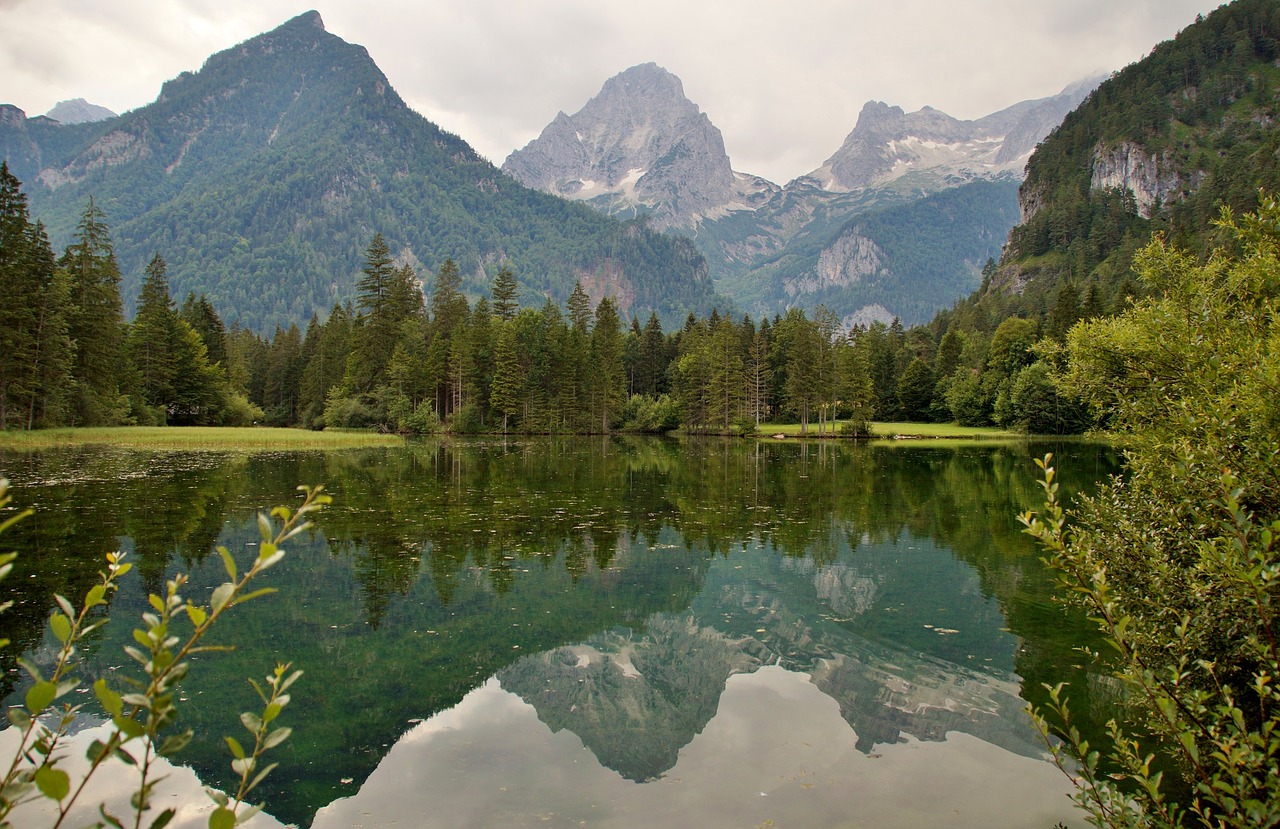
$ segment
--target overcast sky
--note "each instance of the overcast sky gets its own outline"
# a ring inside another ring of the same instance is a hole
[[[184,0],[0,0],[0,103],[12,103],[32,115],[43,114],[60,100],[79,97],[122,113],[154,101],[164,80],[200,67],[206,58],[315,7],[330,33],[365,47],[410,107],[460,136],[496,164],[535,137],[558,112],[577,112],[608,78],[633,65],[653,60],[681,78],[687,94],[721,130],[735,169],[783,183],[821,165],[842,143],[866,100],[881,100],[911,111],[928,104],[959,118],[974,119],[1016,102],[1053,95],[1072,82],[1134,62],[1220,3],[1216,0],[632,0],[309,0]]]

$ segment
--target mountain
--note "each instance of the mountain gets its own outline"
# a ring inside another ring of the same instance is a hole
[[[897,189],[932,192],[963,181],[1011,176],[1021,180],[1023,169],[1035,146],[1075,108],[1101,79],[1072,84],[1054,97],[1025,101],[973,121],[961,121],[929,106],[907,114],[901,108],[873,100],[865,104],[854,127],[840,148],[822,166],[802,178],[803,184],[813,184],[825,192],[845,193],[892,185]]]
[[[836,311],[847,324],[900,319],[907,324],[921,323],[979,286],[984,262],[1000,256],[1003,241],[1018,218],[1015,193],[1030,152],[1099,81],[1094,79],[1071,85],[1053,97],[1022,102],[974,121],[961,121],[928,106],[912,114],[881,102],[868,102],[839,150],[814,171],[793,180],[757,209],[730,214],[700,226],[697,240],[723,293],[733,296],[750,311],[767,312],[776,305],[813,307],[821,303]]]
[[[58,102],[45,116],[64,124],[90,123],[116,117],[118,114],[107,108],[90,103],[81,98]]]
[[[788,307],[828,305],[848,324],[899,319],[918,324],[979,286],[983,263],[996,256],[1017,217],[1016,190],[1030,152],[1098,82],[1098,78],[1072,85],[1053,97],[1019,103],[975,121],[962,121],[928,107],[912,114],[881,102],[869,102],[841,147],[823,165],[783,186],[733,169],[720,132],[684,93],[680,78],[651,62],[628,69],[605,82],[598,94],[572,116],[559,112],[537,139],[508,156],[502,170],[529,187],[584,202],[610,215],[646,216],[653,227],[692,236],[706,259],[718,291],[754,315],[772,315]]]
[[[630,68],[606,81],[598,95],[571,117],[560,111],[537,138],[509,155],[501,169],[527,186],[572,199],[585,201],[611,215],[650,215],[655,228],[693,228],[703,220],[736,209],[746,209],[778,188],[761,178],[732,171],[720,132],[684,93],[681,79],[652,62]]]
[[[166,258],[173,293],[206,292],[225,320],[263,331],[304,321],[353,296],[368,244],[376,232],[384,235],[398,261],[410,264],[426,283],[444,258],[453,258],[464,275],[463,289],[472,296],[487,295],[493,275],[505,262],[513,265],[525,305],[566,298],[577,280],[594,299],[610,292],[627,315],[656,311],[668,323],[709,309],[715,300],[704,261],[692,244],[521,186],[477,155],[470,146],[410,110],[363,48],[326,32],[319,13],[308,12],[267,33],[210,57],[199,72],[187,72],[165,83],[156,102],[107,121],[69,126],[0,106],[0,149],[29,194],[31,215],[45,223],[55,248],[67,242],[90,196],[105,210],[123,273],[126,305],[132,305],[145,264],[156,251]]]

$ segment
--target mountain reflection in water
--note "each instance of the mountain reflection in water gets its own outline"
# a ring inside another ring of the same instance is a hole
[[[271,576],[281,593],[227,619],[219,641],[237,642],[237,651],[198,660],[183,717],[198,735],[182,757],[211,785],[230,785],[223,734],[234,733],[234,713],[249,706],[239,686],[283,657],[306,670],[285,718],[295,730],[264,793],[276,818],[301,825],[539,826],[784,825],[1042,825],[1070,819],[1066,779],[1050,764],[1023,711],[1045,682],[1073,681],[1085,718],[1107,713],[1105,673],[1074,655],[1090,626],[1053,605],[1053,583],[1013,516],[1037,502],[1032,446],[901,447],[622,440],[459,444],[430,441],[400,450],[191,458],[123,453],[0,457],[20,501],[45,510],[15,537],[25,560],[41,565],[14,613],[15,645],[39,662],[50,593],[79,594],[107,549],[128,548],[142,573],[112,601],[113,620],[86,654],[89,674],[112,671],[146,595],[174,571],[190,571],[196,597],[221,579],[214,543],[252,556],[254,509],[288,501],[294,483],[325,481],[338,500]],[[1116,466],[1108,449],[1080,444],[1060,447],[1066,490],[1087,486]],[[25,689],[7,665],[3,675],[10,705]]]

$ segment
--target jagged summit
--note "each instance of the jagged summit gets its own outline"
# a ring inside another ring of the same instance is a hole
[[[653,62],[631,67],[606,81],[597,95],[572,117],[560,111],[536,140],[510,154],[502,169],[525,185],[572,199],[589,200],[610,213],[651,214],[656,227],[692,226],[709,216],[720,214],[742,199],[754,192],[761,180],[734,175],[720,132],[685,94],[680,78]]]
[[[1019,103],[974,121],[959,120],[928,105],[911,114],[879,101],[869,101],[863,108],[855,126],[842,145],[824,164],[804,178],[830,192],[849,192],[878,185],[906,176],[925,174],[937,179],[967,180],[1012,175],[1020,178],[1029,154],[1050,131],[1095,88],[1101,77],[1072,84],[1053,97]]]

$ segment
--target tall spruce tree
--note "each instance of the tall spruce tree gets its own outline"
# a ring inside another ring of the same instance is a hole
[[[120,393],[119,380],[122,372],[123,342],[122,303],[119,288],[121,277],[103,212],[90,199],[72,240],[58,263],[70,275],[72,308],[68,333],[76,345],[76,352],[72,367],[74,394],[70,415],[74,425],[101,425],[123,422],[127,412],[127,399]]]
[[[514,273],[508,265],[504,264],[500,269],[495,279],[492,290],[492,312],[505,322],[514,319],[518,309],[518,286]]]
[[[519,413],[522,405],[524,388],[523,383],[524,376],[517,350],[516,328],[512,323],[503,322],[499,325],[494,354],[494,376],[490,391],[490,404],[495,411],[502,413],[502,433],[507,433],[511,416]]]
[[[626,375],[623,360],[623,343],[624,333],[616,304],[611,297],[606,296],[601,300],[596,309],[590,344],[590,370],[588,376],[591,389],[592,415],[601,432],[608,432],[625,399],[626,385]]]
[[[136,392],[148,408],[165,410],[173,399],[177,352],[175,339],[177,335],[177,318],[169,292],[166,261],[157,252],[147,266],[144,281],[140,290],[137,314],[128,329],[126,348],[139,380]]]
[[[17,178],[10,173],[6,163],[0,162],[0,283],[4,289],[4,298],[0,305],[0,428],[31,428],[37,425],[55,425],[61,420],[69,382],[69,368],[73,353],[67,331],[69,308],[69,289],[65,275],[57,272],[53,254],[42,226],[29,220],[25,195]]]

